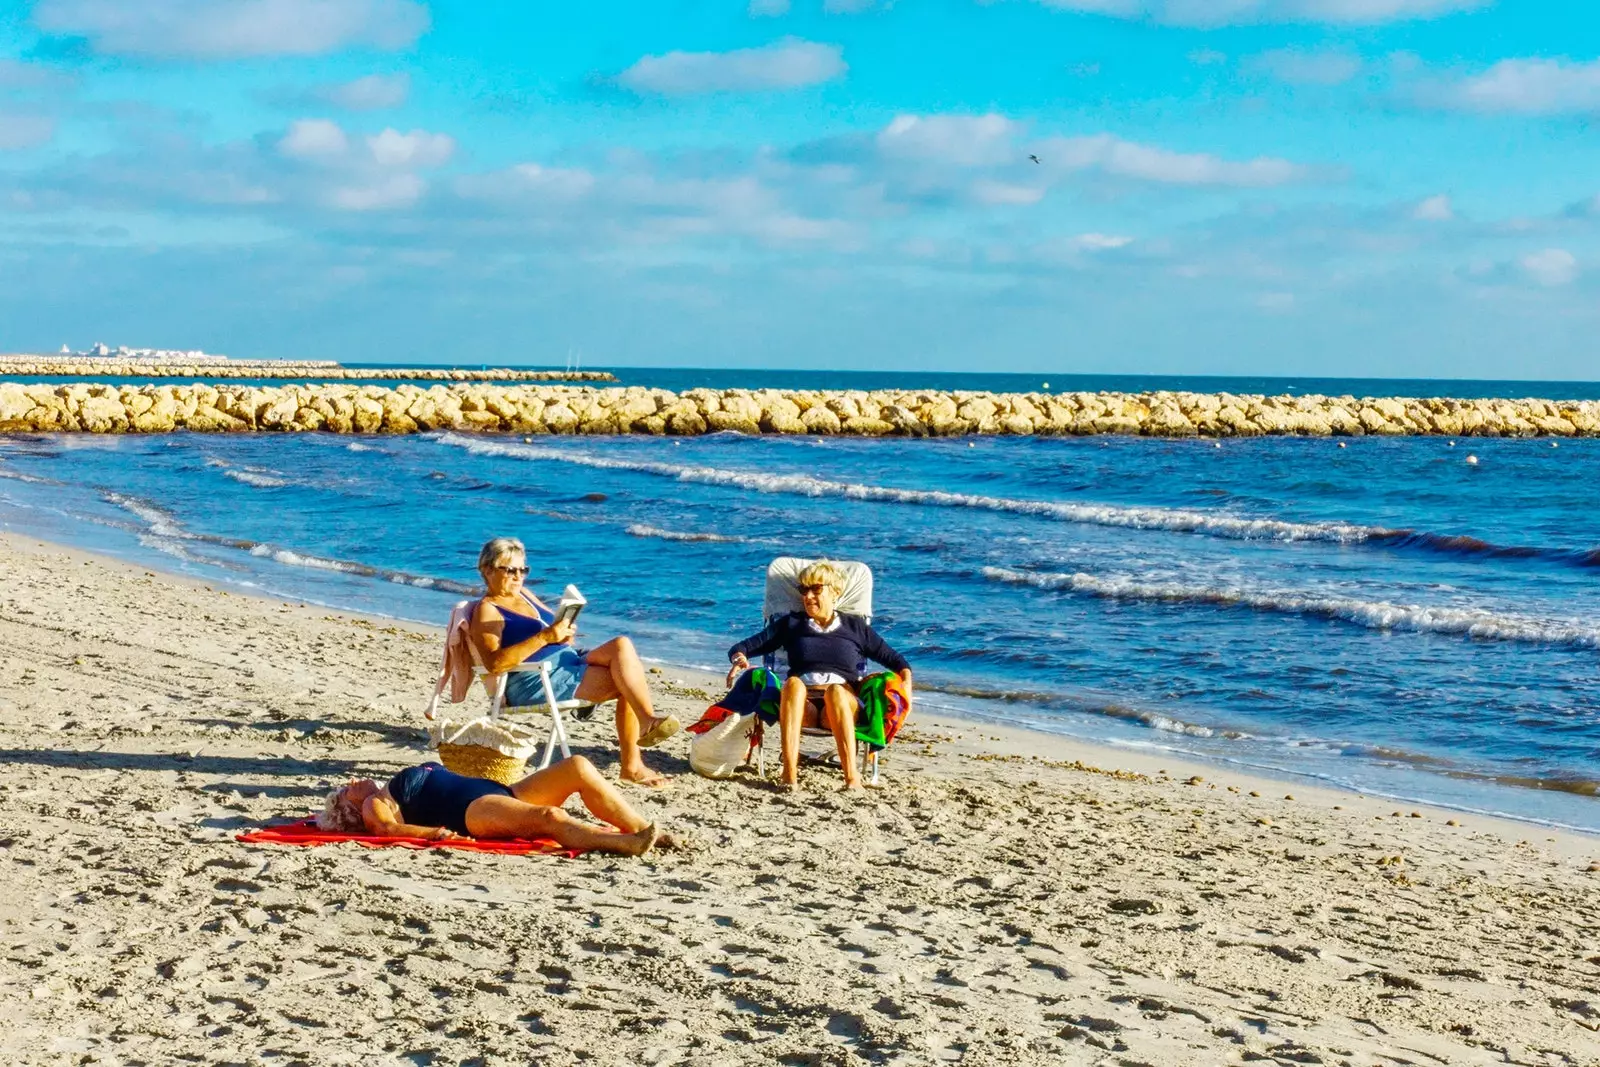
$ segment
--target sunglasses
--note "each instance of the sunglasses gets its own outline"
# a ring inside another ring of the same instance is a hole
[[[804,585],[800,587],[800,592],[802,596],[820,595],[821,591],[830,588],[824,584],[812,584],[810,585]]]
[[[499,572],[515,577],[521,577],[525,576],[529,573],[529,569],[525,566],[516,567],[512,566],[496,566],[494,569]]]

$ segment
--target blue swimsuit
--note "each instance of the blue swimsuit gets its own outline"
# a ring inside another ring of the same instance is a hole
[[[488,795],[513,796],[511,789],[495,781],[458,775],[432,762],[405,769],[388,782],[388,791],[400,808],[403,822],[418,826],[441,826],[463,835],[469,834],[465,821],[466,811],[473,801]]]
[[[545,645],[531,656],[527,662],[550,661],[551,682],[557,701],[572,700],[587,668],[586,652],[564,645]],[[502,647],[519,643],[539,633],[554,621],[554,615],[541,610],[523,595],[532,614],[528,615],[496,605],[503,619]],[[528,672],[512,672],[506,675],[505,706],[510,707],[543,707],[547,702],[538,674]]]

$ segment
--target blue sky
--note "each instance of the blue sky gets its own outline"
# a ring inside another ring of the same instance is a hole
[[[205,348],[237,355],[443,362],[561,363],[576,350],[588,365],[642,365],[1600,379],[1600,6],[1567,0],[680,0],[559,4],[527,0],[0,0],[0,350],[45,350],[94,342]]]

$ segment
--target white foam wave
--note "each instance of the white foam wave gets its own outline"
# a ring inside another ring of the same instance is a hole
[[[1196,533],[1232,539],[1356,543],[1391,534],[1387,529],[1338,522],[1300,523],[1269,519],[1255,519],[1193,510],[1028,500],[932,490],[908,489],[828,480],[801,474],[776,474],[619,459],[571,450],[481,440],[446,432],[436,439],[472,454],[569,463],[588,467],[646,473],[692,483],[732,487],[767,493],[985,510],[1021,514],[1090,525]]]
[[[102,495],[107,501],[129,512],[147,524],[149,533],[164,538],[189,538],[189,534],[183,530],[177,519],[165,510],[150,502],[122,494],[108,491]]]
[[[0,477],[28,484],[62,484],[51,479],[43,478],[4,468],[0,468]]]
[[[375,447],[356,442],[348,442],[345,446],[347,450],[354,452],[369,452],[376,451]]]
[[[212,564],[212,562],[196,555],[185,548],[182,542],[168,537],[151,534],[138,534],[137,539],[143,545],[182,561],[195,564]]]
[[[373,569],[340,561],[302,554],[264,544],[258,544],[250,549],[250,554],[259,558],[267,558],[284,565],[354,574],[371,574]]]
[[[638,537],[663,539],[668,541],[724,543],[743,543],[745,538],[710,533],[673,531],[645,524],[631,524],[624,529],[627,534]]]
[[[1574,620],[1550,619],[1480,609],[1403,604],[1319,595],[1293,590],[1257,590],[1166,582],[1149,582],[1123,576],[1104,577],[1080,573],[1031,573],[986,566],[981,573],[991,580],[1113,599],[1153,602],[1205,604],[1342,620],[1376,630],[1395,630],[1456,635],[1493,640],[1600,648],[1600,628]]]
[[[259,488],[278,488],[287,486],[289,482],[285,479],[254,471],[229,469],[224,471],[225,476],[244,484]]]

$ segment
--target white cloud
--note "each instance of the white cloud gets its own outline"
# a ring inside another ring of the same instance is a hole
[[[405,102],[409,94],[410,78],[408,74],[402,73],[394,75],[369,75],[347,82],[323,86],[313,92],[315,97],[340,108],[359,111],[380,110],[398,107]]]
[[[387,128],[378,134],[368,137],[366,141],[374,161],[383,167],[433,167],[442,165],[450,159],[456,148],[455,140],[446,134],[418,130],[402,133],[392,128]]]
[[[1029,205],[1039,202],[1047,191],[1042,187],[1003,182],[985,179],[974,183],[972,190],[974,198],[982,203],[996,205]]]
[[[428,9],[414,0],[135,0],[40,0],[34,9],[34,23],[44,32],[85,37],[98,53],[166,58],[228,58],[275,55],[315,55],[350,47],[394,49],[411,45],[428,27]]]
[[[1053,170],[1073,171],[1095,169],[1110,175],[1160,183],[1202,186],[1268,187],[1308,178],[1308,168],[1284,159],[1265,157],[1244,161],[1230,161],[1208,153],[1184,153],[1124,140],[1107,134],[1085,137],[1055,139],[1040,143],[1037,153],[1045,165]]]
[[[291,123],[284,137],[277,144],[280,153],[291,158],[304,159],[330,159],[342,156],[348,151],[349,145],[348,137],[339,125],[329,120],[321,119],[301,119]]]
[[[840,78],[847,70],[839,46],[821,44],[790,37],[763,47],[722,52],[673,52],[641,59],[618,75],[619,84],[638,93],[681,95],[720,92],[743,92],[800,88]]]
[[[1562,59],[1518,58],[1499,61],[1486,71],[1425,95],[1448,107],[1471,111],[1530,115],[1591,112],[1600,110],[1600,60],[1584,63]]]
[[[1523,256],[1517,264],[1536,283],[1549,287],[1557,287],[1569,284],[1576,279],[1578,272],[1578,261],[1572,253],[1561,248],[1549,248]]]
[[[1444,194],[1439,194],[1427,198],[1418,203],[1411,215],[1414,219],[1426,221],[1449,221],[1454,219],[1455,215],[1451,198]]]
[[[0,114],[0,150],[18,150],[38,146],[51,140],[55,131],[55,120],[47,116],[29,115]]]
[[[1133,237],[1095,233],[1084,233],[1072,238],[1075,247],[1087,251],[1108,251],[1124,247],[1132,243]]]
[[[1263,73],[1285,83],[1296,85],[1337,85],[1348,81],[1360,74],[1363,68],[1362,60],[1354,54],[1337,51],[1320,51],[1310,52],[1291,49],[1281,49],[1267,52],[1254,57],[1248,63],[1249,69]]]
[[[534,163],[522,163],[493,173],[464,176],[455,184],[459,193],[467,198],[494,201],[553,201],[564,202],[578,199],[589,193],[597,183],[594,175],[585,170],[547,167]]]
[[[426,183],[418,176],[408,173],[400,173],[373,182],[342,186],[333,190],[327,199],[332,206],[347,211],[365,211],[382,210],[410,206],[418,200],[426,189]]]
[[[747,13],[752,17],[778,17],[787,14],[790,9],[790,0],[750,0]]]
[[[37,89],[60,88],[72,85],[76,79],[71,75],[42,65],[4,58],[0,58],[0,89]]]
[[[1020,125],[995,112],[979,116],[947,115],[920,116],[916,115],[898,115],[876,137],[878,149],[886,156],[936,161],[966,166],[980,166],[1003,162],[1014,157],[1013,137],[1021,130]]]
[[[1072,11],[1186,26],[1204,27],[1262,23],[1301,23],[1378,24],[1415,19],[1425,19],[1486,6],[1494,0],[1038,0],[1047,6]]]

